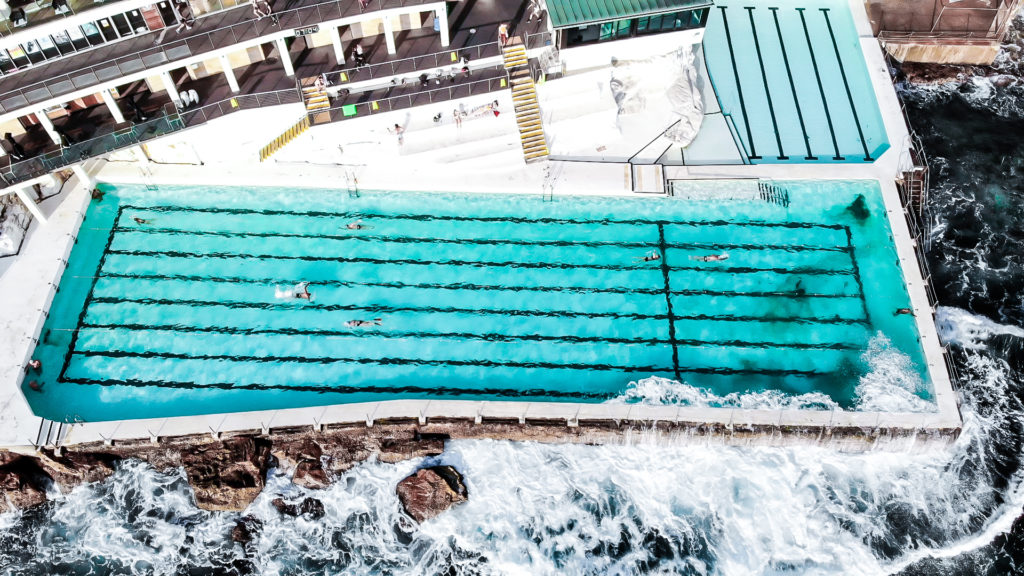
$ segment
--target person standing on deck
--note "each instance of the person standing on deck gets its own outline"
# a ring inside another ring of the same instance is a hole
[[[499,27],[498,31],[499,37],[499,44],[503,47],[508,43],[509,33],[509,25],[506,23],[502,23]]]

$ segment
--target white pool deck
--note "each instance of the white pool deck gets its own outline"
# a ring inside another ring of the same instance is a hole
[[[462,101],[355,119],[312,129],[266,163],[257,162],[258,149],[301,115],[301,104],[239,113],[165,140],[153,156],[178,154],[205,159],[205,166],[139,163],[95,161],[90,176],[104,182],[125,183],[281,186],[335,189],[347,195],[346,177],[355,175],[362,190],[393,190],[540,193],[549,185],[557,198],[583,194],[645,197],[631,191],[628,165],[611,162],[571,162],[523,163],[509,97],[503,93],[499,98],[504,115],[467,120],[461,129],[448,124],[453,106],[471,107],[496,98],[490,94]],[[894,180],[905,160],[909,136],[878,42],[872,36],[862,2],[850,1],[891,147],[872,164],[665,166],[666,179],[731,179],[736,178],[842,180],[875,179],[880,183],[922,342],[937,409],[934,413],[772,410],[609,404],[436,400],[402,400],[240,413],[73,424],[60,429],[61,445],[146,439],[195,434],[213,434],[346,424],[370,425],[390,419],[487,421],[491,419],[564,423],[569,430],[586,426],[587,421],[649,426],[652,422],[811,430],[853,428],[955,436],[962,422],[911,239]],[[36,394],[24,385],[25,369],[88,202],[92,184],[88,182],[41,206],[50,218],[46,226],[34,223],[21,253],[0,276],[0,448],[34,449],[43,420],[32,413],[24,394]],[[402,147],[385,129],[399,122],[407,127]],[[432,124],[431,117],[442,108],[448,110],[442,125]],[[898,443],[897,449],[914,450],[916,441]]]

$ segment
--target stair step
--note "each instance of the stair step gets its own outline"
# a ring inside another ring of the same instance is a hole
[[[512,89],[512,94],[517,94],[523,92],[535,91],[535,86],[532,80],[525,81],[513,84]]]
[[[534,130],[520,131],[520,137],[521,141],[530,139],[538,136],[543,137],[545,133],[540,129],[532,129]]]
[[[536,151],[525,154],[526,161],[527,160],[533,159],[549,155],[548,154],[548,151],[545,147],[543,150]]]
[[[527,94],[513,95],[513,101],[515,106],[519,106],[537,102],[537,98],[536,94],[532,93],[525,93]]]

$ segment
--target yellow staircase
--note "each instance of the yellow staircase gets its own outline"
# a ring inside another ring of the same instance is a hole
[[[314,125],[330,122],[330,100],[326,88],[317,88],[316,83],[317,77],[302,78],[300,84],[303,101],[311,120]]]
[[[267,145],[260,150],[260,162],[265,161],[290,142],[307,130],[310,126],[310,119],[307,113],[299,121]]]
[[[534,82],[528,64],[528,59],[525,47],[519,37],[512,37],[503,48],[504,66],[508,74],[519,132],[526,163],[541,160],[549,155]]]

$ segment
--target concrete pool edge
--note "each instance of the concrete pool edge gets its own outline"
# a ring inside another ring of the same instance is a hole
[[[407,423],[423,428],[444,425],[460,426],[460,438],[487,437],[490,425],[544,426],[554,442],[617,443],[607,432],[612,431],[626,441],[625,432],[638,433],[651,442],[668,445],[720,444],[726,446],[782,446],[815,445],[846,452],[881,450],[915,452],[947,448],[960,434],[960,418],[940,413],[889,413],[794,410],[765,410],[613,404],[437,400],[396,400],[277,410],[63,425],[61,446],[147,441],[157,443],[166,438],[205,435],[216,437],[249,434],[273,436],[277,432],[304,430],[318,431],[356,426],[370,430],[377,425]],[[562,430],[552,435],[552,425]]]

